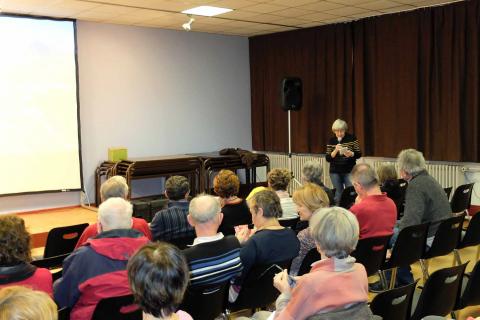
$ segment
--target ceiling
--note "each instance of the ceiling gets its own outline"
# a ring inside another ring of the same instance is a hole
[[[179,12],[201,5],[208,5],[234,9],[233,11],[214,17],[207,17],[195,16],[195,21],[192,26],[192,31],[245,36],[251,36],[297,29],[354,20],[367,17],[396,12],[406,11],[421,7],[425,7],[454,2],[450,0],[0,0],[0,8],[3,13],[11,13],[70,18],[89,21],[140,26],[182,30],[182,24],[188,21],[188,16]]]

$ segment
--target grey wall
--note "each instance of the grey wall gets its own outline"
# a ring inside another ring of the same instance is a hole
[[[97,165],[107,158],[107,147],[118,146],[126,147],[130,157],[165,155],[218,150],[230,146],[251,149],[249,59],[247,38],[199,33],[94,23],[79,21],[77,25],[83,172],[85,186],[92,202],[94,194],[94,171]],[[80,193],[67,193],[8,197],[0,198],[0,212],[15,212],[72,205],[79,205]]]

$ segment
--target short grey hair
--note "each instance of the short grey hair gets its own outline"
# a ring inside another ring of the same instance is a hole
[[[425,159],[422,152],[414,149],[405,149],[400,152],[397,159],[399,168],[399,170],[403,171],[410,175],[415,174],[426,169],[426,164]]]
[[[100,192],[101,197],[103,201],[114,197],[127,198],[129,190],[127,183],[125,178],[121,176],[113,176],[107,180],[101,185]]]
[[[332,127],[332,131],[341,130],[347,131],[348,130],[348,126],[346,122],[344,120],[340,119],[337,119],[333,122]]]
[[[356,182],[366,189],[369,189],[379,184],[379,179],[377,174],[373,168],[369,164],[364,163],[358,164],[354,166],[351,172],[353,182]]]
[[[323,180],[323,169],[319,161],[307,161],[303,166],[302,171],[302,175],[305,180],[305,182],[310,182],[319,185],[320,187],[323,183],[322,178]]]
[[[110,198],[105,201],[99,206],[98,213],[98,217],[101,224],[104,229],[130,229],[132,225],[132,218],[133,208],[132,204],[128,201],[122,198],[118,197],[113,197],[115,198]]]
[[[204,194],[200,194],[191,200],[189,207],[189,213],[191,217],[195,222],[202,223],[206,223],[214,219],[221,211],[221,207],[218,199],[212,195]]]
[[[328,208],[323,208],[315,211],[309,222],[311,233],[316,243],[327,257],[346,258],[351,252],[355,250],[359,237],[359,225],[356,217],[349,211],[343,208],[337,207],[332,207]]]

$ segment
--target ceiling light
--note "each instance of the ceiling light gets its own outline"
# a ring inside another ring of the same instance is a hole
[[[209,6],[201,6],[197,7],[182,11],[182,13],[189,14],[204,16],[210,16],[208,17],[219,15],[228,12],[233,11],[232,9],[224,8]]]
[[[187,16],[191,18],[189,20],[188,22],[183,24],[182,27],[185,31],[190,31],[191,29],[191,27],[192,23],[196,20],[190,15]]]

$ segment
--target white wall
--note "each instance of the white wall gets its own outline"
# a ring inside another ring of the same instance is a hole
[[[94,195],[94,170],[107,156],[107,148],[113,146],[123,146],[128,148],[129,156],[134,157],[213,151],[226,147],[251,148],[249,59],[247,38],[200,33],[104,24],[78,21],[77,27],[83,172],[85,187],[92,202]],[[17,212],[79,204],[80,197],[77,193],[6,197],[0,198],[0,212]]]

